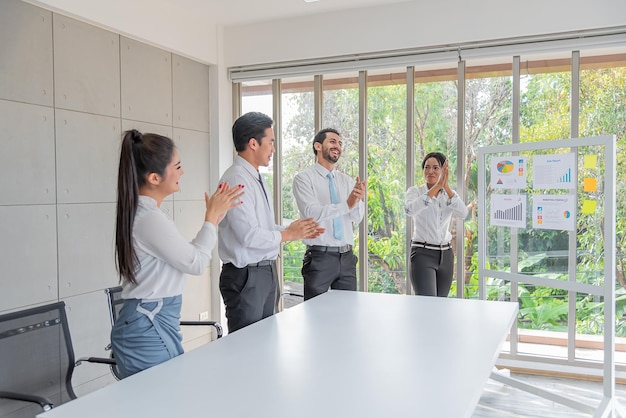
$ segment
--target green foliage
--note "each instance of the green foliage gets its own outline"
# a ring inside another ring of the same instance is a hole
[[[335,127],[341,132],[345,145],[339,168],[353,177],[359,175],[359,158],[366,158],[368,174],[368,213],[369,291],[405,293],[405,235],[407,218],[402,210],[406,188],[406,87],[399,85],[369,86],[367,100],[368,114],[367,155],[359,155],[358,89],[350,87],[324,91],[323,127]],[[483,146],[510,143],[512,134],[512,77],[487,77],[468,80],[466,84],[464,148],[465,161],[457,161],[457,86],[453,81],[422,83],[415,85],[415,131],[416,167],[428,151],[442,151],[450,157],[454,178],[458,164],[463,168],[458,188],[470,202],[478,199],[476,151]],[[617,280],[616,323],[617,335],[626,336],[626,302],[624,273],[626,264],[626,75],[626,66],[581,71],[579,137],[616,134],[617,142],[617,226]],[[520,142],[534,142],[570,137],[571,74],[566,72],[525,75],[522,80],[520,108]],[[283,210],[285,218],[294,219],[299,216],[291,193],[291,182],[296,173],[314,162],[310,144],[313,136],[314,106],[312,92],[285,95],[283,103],[295,112],[283,134],[290,146],[283,151]],[[569,233],[531,228],[517,233],[518,269],[526,274],[561,280],[567,279]],[[578,197],[597,199],[599,209],[594,214],[577,216],[577,282],[599,284],[604,280],[604,238],[602,209],[603,171],[607,163],[600,158],[597,171],[581,171],[580,175],[598,177],[599,191],[593,195],[578,189]],[[567,300],[563,292],[540,287],[517,285],[520,303],[520,326],[540,329],[563,330],[567,323]],[[465,230],[456,232],[465,242],[466,258],[456,261],[465,263],[465,297],[474,298],[478,296],[477,217],[485,208],[476,207],[472,218],[465,221]],[[509,228],[488,228],[487,252],[488,264],[496,269],[510,270],[511,233]],[[581,296],[577,302],[577,332],[596,334],[602,332],[603,306],[601,301]],[[298,279],[304,247],[295,242],[284,247],[285,274],[291,280]],[[511,298],[511,283],[486,277],[488,299],[506,300]],[[419,168],[414,177],[416,185],[424,181]],[[579,149],[580,158],[596,150]],[[455,282],[450,295],[457,294]]]

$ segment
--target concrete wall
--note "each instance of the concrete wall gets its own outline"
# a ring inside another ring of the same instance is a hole
[[[122,131],[133,128],[146,132],[156,132],[172,137],[177,144],[186,173],[181,181],[182,191],[164,201],[164,205],[186,237],[192,240],[204,219],[204,191],[209,189],[210,168],[209,157],[209,66],[173,53],[17,0],[3,0],[0,5],[0,128],[3,153],[0,159],[0,263],[2,267],[0,313],[60,300],[66,301],[76,356],[107,356],[104,348],[109,342],[110,325],[104,288],[118,284],[114,260],[114,235],[117,169]],[[208,270],[201,277],[189,279],[182,317],[197,320],[200,312],[211,311],[210,279]],[[105,366],[84,365],[78,368],[73,382],[80,393],[110,382],[110,374]],[[188,348],[210,341],[210,329],[187,331],[184,345]]]

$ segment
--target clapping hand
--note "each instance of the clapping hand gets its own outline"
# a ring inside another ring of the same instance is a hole
[[[363,199],[365,195],[366,191],[366,181],[361,182],[359,177],[357,175],[355,185],[347,199],[347,206],[351,209],[356,205],[358,201]]]
[[[242,204],[244,202],[240,199],[243,194],[244,185],[239,185],[231,189],[228,183],[221,183],[215,193],[209,197],[208,193],[205,192],[206,211],[205,216],[205,221],[210,222],[217,226],[225,216],[227,211]]]
[[[325,228],[321,228],[318,223],[312,218],[303,218],[291,222],[287,228],[282,231],[283,241],[293,241],[303,239],[312,239],[316,238],[325,232]]]

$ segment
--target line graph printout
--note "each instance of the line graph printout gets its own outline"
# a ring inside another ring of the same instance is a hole
[[[515,195],[493,194],[491,196],[490,219],[493,226],[502,226],[522,228],[526,228],[526,218],[527,210],[526,195]]]
[[[533,227],[539,229],[564,230],[574,231],[576,227],[576,200],[575,195],[533,195],[533,207],[532,211]]]
[[[533,189],[575,189],[576,185],[574,176],[576,167],[574,153],[566,154],[538,155],[533,156]]]
[[[522,189],[526,187],[526,157],[520,156],[512,156],[508,157],[494,157],[491,159],[490,182],[492,188],[497,189]]]

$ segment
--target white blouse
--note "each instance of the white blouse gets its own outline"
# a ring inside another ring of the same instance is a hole
[[[139,260],[140,268],[136,274],[136,286],[124,280],[122,298],[152,299],[175,296],[182,294],[186,281],[185,274],[200,275],[206,270],[217,239],[217,232],[215,226],[209,222],[205,222],[196,236],[190,243],[184,238],[173,221],[167,213],[158,207],[155,200],[147,196],[139,196],[138,207],[134,222],[133,233],[134,247]]]
[[[413,226],[412,241],[427,242],[433,244],[446,244],[450,242],[452,236],[449,230],[452,214],[463,219],[467,216],[468,210],[465,204],[454,191],[454,197],[449,198],[444,189],[441,189],[438,195],[432,198],[428,195],[428,188],[425,184],[421,186],[413,186],[408,189],[406,193],[405,206],[405,212],[407,216],[411,216],[413,220]]]

